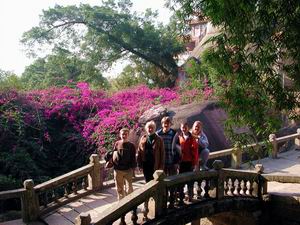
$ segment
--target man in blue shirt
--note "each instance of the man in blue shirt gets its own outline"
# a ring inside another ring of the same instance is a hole
[[[165,162],[164,171],[167,176],[176,175],[178,167],[179,159],[178,155],[176,151],[173,147],[173,140],[176,133],[177,132],[173,129],[171,127],[172,122],[170,117],[167,116],[162,118],[161,122],[162,128],[160,129],[156,132],[158,136],[159,136],[163,139],[165,151]]]

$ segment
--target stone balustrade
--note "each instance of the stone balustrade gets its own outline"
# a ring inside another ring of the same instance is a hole
[[[290,141],[294,141],[295,147],[300,150],[300,128],[298,128],[296,133],[294,134],[289,135],[277,138],[275,134],[270,134],[269,137],[269,142],[260,142],[251,144],[244,146],[237,144],[232,148],[222,150],[214,152],[210,152],[209,159],[215,159],[221,157],[227,156],[231,156],[231,168],[233,168],[237,169],[241,167],[242,161],[242,157],[243,153],[247,152],[247,149],[252,148],[256,148],[266,146],[266,148],[268,144],[272,144],[272,148],[271,155],[273,159],[277,158],[279,151],[279,149],[278,145],[285,142]]]
[[[101,168],[104,168],[104,164],[99,162],[99,157],[96,153],[90,156],[90,163],[87,165],[63,175],[37,185],[34,185],[34,181],[30,179],[24,181],[24,188],[8,191],[0,192],[0,200],[15,198],[21,199],[22,218],[24,222],[35,221],[40,216],[46,213],[53,211],[61,206],[80,198],[100,189],[102,188],[103,182]]]
[[[154,210],[154,217],[150,221],[165,215],[177,209],[182,209],[186,206],[192,207],[193,205],[197,205],[201,202],[206,202],[240,197],[261,200],[262,193],[266,193],[264,179],[260,179],[260,171],[254,172],[247,172],[222,168],[223,164],[219,159],[214,162],[214,169],[209,171],[202,171],[186,173],[168,177],[165,177],[163,171],[156,171],[154,175],[154,180],[148,183],[142,188],[137,190],[124,198],[110,209],[104,212],[96,219],[93,225],[112,225],[115,221],[120,220],[122,224],[126,224],[124,219],[126,215],[131,214],[131,219],[133,224],[137,224],[137,217],[136,210],[138,206],[144,203],[146,207],[144,209],[144,216],[145,220],[149,221],[147,215],[149,212],[147,206],[149,198],[152,197],[155,203]],[[85,221],[90,221],[88,213],[80,216],[76,219],[76,225],[91,225]]]
[[[239,172],[232,170],[221,169],[220,163],[214,163],[215,171],[189,173],[164,179],[162,174],[156,174],[157,178],[152,184],[152,188],[139,190],[139,192],[129,196],[139,198],[137,202],[145,201],[151,194],[154,199],[156,198],[157,204],[162,211],[157,211],[158,214],[175,206],[176,201],[183,202],[185,196],[175,196],[175,190],[186,185],[193,186],[193,194],[192,199],[197,200],[208,198],[212,198],[221,199],[225,196],[248,196],[260,198],[266,191],[266,183],[272,179],[279,182],[292,181],[296,180],[299,184],[299,178],[273,177],[265,174],[262,179],[257,176],[262,172],[254,173]],[[70,202],[101,189],[106,182],[104,182],[104,161],[100,162],[98,154],[93,154],[90,158],[90,163],[78,169],[38,185],[34,185],[33,179],[24,181],[24,188],[0,192],[0,200],[16,198],[21,199],[22,217],[24,222],[34,221],[40,216]],[[256,147],[266,145],[265,141],[245,146],[236,145],[232,148],[210,153],[209,159],[215,159],[219,157],[232,155],[231,168],[240,168],[242,161],[242,154],[248,147]],[[300,148],[300,128],[297,133],[278,138],[273,134],[270,135],[269,142],[273,145],[272,157],[276,159],[278,152],[278,144],[294,139],[296,148]],[[123,204],[121,212],[124,214],[135,208],[134,203],[129,203],[122,199]],[[78,218],[78,224],[86,224],[82,221],[89,221],[87,214]],[[154,193],[152,189],[160,191]],[[260,182],[260,179],[265,182]],[[165,200],[168,196],[168,201]]]

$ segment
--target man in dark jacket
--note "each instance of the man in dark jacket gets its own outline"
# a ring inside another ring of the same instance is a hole
[[[136,150],[134,144],[128,141],[129,131],[129,129],[125,128],[124,128],[120,130],[120,136],[121,140],[117,141],[114,146],[113,159],[112,158],[114,169],[114,178],[116,186],[118,196],[118,200],[122,199],[126,195],[132,192],[133,192],[132,179],[134,170],[136,166]],[[124,186],[124,182],[125,184],[125,189]]]

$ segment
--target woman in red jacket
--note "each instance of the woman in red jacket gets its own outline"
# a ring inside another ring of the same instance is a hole
[[[187,122],[182,122],[180,127],[181,131],[181,132],[177,134],[175,138],[175,142],[176,146],[180,149],[181,153],[181,160],[180,164],[179,173],[182,173],[196,171],[198,166],[198,144],[196,140],[193,136],[189,131],[189,128]],[[193,197],[193,187],[192,185],[188,185],[189,202]],[[182,190],[181,190],[179,194],[184,195]]]

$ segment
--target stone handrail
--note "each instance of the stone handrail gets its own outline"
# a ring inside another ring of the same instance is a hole
[[[222,150],[213,152],[212,151],[209,155],[209,159],[214,159],[225,156],[231,155],[231,167],[236,169],[241,167],[242,161],[242,156],[244,149],[251,147],[265,146],[268,144],[265,142],[260,142],[256,143],[250,144],[243,146],[236,145],[232,148]],[[272,149],[272,158],[277,158],[278,152],[278,144],[292,140],[294,140],[295,144],[296,147],[300,149],[300,128],[298,128],[296,133],[294,134],[289,135],[277,138],[275,134],[270,134],[269,137],[269,143],[271,143],[273,148]]]
[[[70,180],[85,176],[89,174],[93,167],[93,165],[89,164],[87,165],[70,172],[58,177],[52,179],[43,183],[37,185],[33,188],[37,191],[40,191],[57,187],[58,186],[60,186],[64,184]]]
[[[163,171],[156,171],[154,175],[154,180],[148,183],[142,188],[135,191],[131,194],[127,196],[117,203],[113,207],[102,213],[101,217],[95,218],[93,225],[109,225],[120,219],[123,225],[125,221],[124,219],[126,214],[133,211],[132,218],[133,224],[137,224],[136,208],[150,197],[154,197],[155,205],[154,219],[165,215],[173,210],[176,204],[180,205],[180,207],[184,206],[186,201],[186,197],[183,191],[186,184],[192,186],[192,193],[190,202],[188,204],[189,206],[200,202],[204,200],[206,202],[210,200],[222,200],[224,197],[229,198],[237,197],[262,199],[262,193],[266,193],[264,179],[260,179],[260,171],[256,172],[248,172],[226,169],[222,169],[223,165],[222,161],[216,160],[213,165],[215,170],[213,170],[202,172],[193,172],[167,177],[164,175]],[[75,225],[91,225],[91,220],[90,216],[87,212],[79,215],[76,219]],[[148,211],[143,215],[147,217]],[[179,198],[176,193],[179,192]]]
[[[25,188],[21,188],[19,189],[4,191],[0,192],[0,200],[10,199],[15,198],[21,198],[22,194],[27,190]]]
[[[300,184],[300,176],[290,175],[280,175],[266,174],[262,174],[263,178],[268,182],[272,182],[287,183],[296,183]]]
[[[273,147],[272,152],[272,156],[273,158],[277,158],[278,157],[278,153],[279,149],[278,144],[281,143],[292,140],[295,140],[295,143],[296,147],[300,149],[300,128],[298,128],[296,133],[294,134],[289,135],[277,138],[275,134],[270,134],[269,137],[269,141],[272,145]]]
[[[131,218],[134,223],[137,221],[137,217],[136,210],[138,206],[146,202],[152,197],[156,198],[155,194],[157,193],[158,186],[159,184],[160,174],[156,172],[154,180],[149,182],[148,184],[141,188],[135,191],[118,202],[117,206],[115,206],[115,205],[104,212],[98,217],[94,219],[99,222],[94,222],[94,225],[106,225],[111,224],[116,220],[123,217],[125,215],[130,211],[133,211],[134,213]],[[79,220],[77,223],[80,222]]]
[[[212,171],[204,171],[188,172],[183,174],[173,175],[175,176],[170,176],[164,179],[165,183],[167,187],[177,186],[183,183],[186,183],[190,181],[204,179],[212,179],[217,178],[218,174],[218,172],[216,171],[210,170]]]

